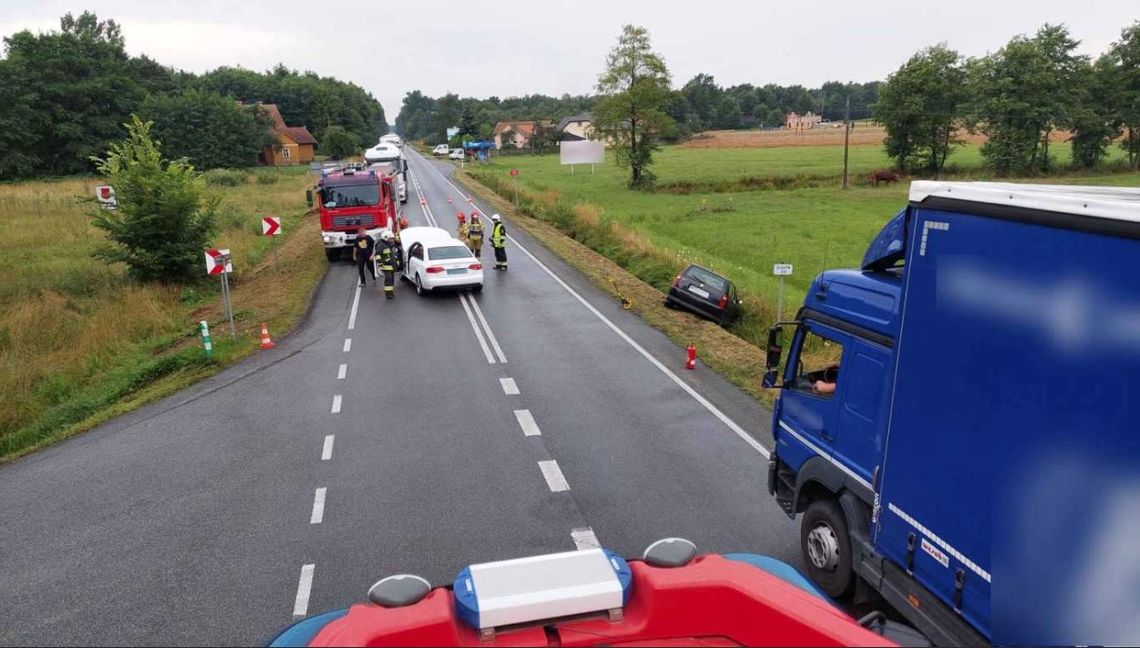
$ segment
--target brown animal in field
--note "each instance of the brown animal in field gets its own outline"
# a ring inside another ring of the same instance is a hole
[[[874,186],[878,186],[880,182],[888,183],[901,181],[902,177],[899,173],[891,170],[875,170],[870,176],[870,180]]]

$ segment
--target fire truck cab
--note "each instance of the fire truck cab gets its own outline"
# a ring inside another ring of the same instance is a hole
[[[314,190],[310,190],[307,196],[311,207],[315,198],[318,208],[321,226],[321,239],[328,261],[335,261],[344,249],[351,249],[355,244],[359,228],[364,227],[369,235],[378,240],[383,233],[394,233],[398,227],[398,213],[393,176],[353,166],[348,166],[340,169],[324,171]]]

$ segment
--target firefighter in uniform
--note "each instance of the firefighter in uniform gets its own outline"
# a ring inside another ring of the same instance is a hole
[[[458,223],[457,228],[457,238],[466,245],[468,244],[468,229],[465,215],[461,212],[457,212],[457,219]]]
[[[491,233],[491,244],[494,250],[495,258],[495,264],[494,268],[498,270],[507,270],[508,265],[507,260],[507,256],[505,248],[507,235],[506,236],[505,227],[501,220],[501,216],[497,213],[492,215],[491,219],[493,223]]]
[[[468,228],[468,245],[473,254],[476,258],[481,258],[481,251],[484,235],[484,229],[477,212],[472,212],[470,220],[470,224]]]
[[[377,256],[379,267],[383,274],[384,280],[384,290],[386,299],[393,299],[395,295],[395,279],[396,249],[390,232],[383,235],[383,242],[377,251]]]

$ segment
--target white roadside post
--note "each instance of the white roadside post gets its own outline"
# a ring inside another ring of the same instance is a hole
[[[201,336],[203,341],[203,345],[206,357],[209,360],[212,356],[212,341],[209,334],[208,324],[206,320],[201,320],[199,323]]]
[[[236,337],[232,306],[228,281],[228,276],[232,271],[232,264],[229,249],[210,249],[205,251],[207,275],[220,275],[224,309],[230,328],[232,337]]]
[[[779,322],[783,320],[782,315],[783,288],[785,276],[790,276],[793,271],[793,264],[777,263],[773,267],[773,273],[778,279],[777,309],[776,316],[776,321]]]

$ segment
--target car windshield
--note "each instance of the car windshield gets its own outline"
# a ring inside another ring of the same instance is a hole
[[[689,278],[693,280],[698,281],[707,287],[722,291],[726,288],[726,280],[700,267],[691,267],[686,273]]]
[[[324,189],[323,203],[326,208],[376,205],[380,203],[380,187],[376,184],[360,184],[356,185],[330,186]]]
[[[472,256],[471,252],[466,246],[460,245],[447,246],[432,248],[428,249],[428,258],[431,260],[446,260],[468,258]]]

